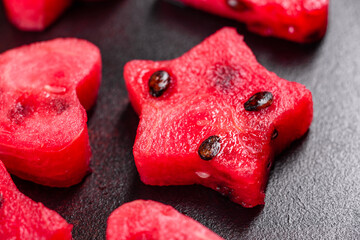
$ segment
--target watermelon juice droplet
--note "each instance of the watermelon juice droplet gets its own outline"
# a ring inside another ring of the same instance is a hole
[[[45,85],[44,88],[45,91],[52,94],[64,94],[68,91],[67,90],[66,88],[62,86],[50,85]]]

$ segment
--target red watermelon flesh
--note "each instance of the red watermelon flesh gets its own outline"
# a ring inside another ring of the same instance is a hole
[[[42,31],[59,17],[67,7],[71,4],[72,0],[3,0],[6,11],[9,18],[11,22],[21,30],[30,31]]]
[[[24,179],[49,186],[64,187],[70,186],[80,182],[89,169],[90,149],[86,122],[87,118],[85,109],[89,109],[95,102],[101,79],[101,56],[98,48],[85,40],[73,39],[56,39],[50,41],[37,43],[10,50],[0,55],[0,158],[10,172]]]
[[[264,36],[273,36],[287,39],[295,42],[306,43],[320,40],[325,34],[327,26],[328,10],[329,0],[178,0],[190,6],[215,14],[237,20],[246,24],[249,30]]]
[[[68,224],[59,214],[47,208],[42,204],[33,201],[18,191],[16,187],[5,168],[2,162],[0,160],[0,239],[12,239],[16,240],[25,239],[62,240],[72,239],[71,233],[72,229],[72,225]]]
[[[131,102],[140,117],[140,121],[133,150],[135,162],[142,181],[151,185],[176,185],[199,184],[212,188],[229,197],[233,201],[247,207],[251,207],[264,203],[264,192],[271,163],[275,154],[279,153],[293,141],[301,137],[309,129],[313,113],[311,92],[299,83],[287,81],[268,71],[258,63],[250,50],[243,41],[243,37],[237,34],[236,30],[231,28],[223,28],[181,57],[173,60],[156,62],[143,60],[135,60],[126,64],[124,74],[125,80]],[[159,97],[154,97],[149,85],[154,77],[160,71],[167,72],[170,79],[167,89]],[[269,92],[273,95],[272,102],[266,100],[266,94],[264,99],[259,98],[257,111],[247,111],[244,106],[249,107],[249,99],[264,92]]]
[[[223,239],[196,221],[180,213],[170,206],[157,202],[149,200],[137,200],[132,202],[124,204],[113,212],[108,219],[107,228],[107,240],[220,240]]]

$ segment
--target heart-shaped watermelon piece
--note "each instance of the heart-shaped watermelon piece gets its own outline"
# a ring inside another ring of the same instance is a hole
[[[72,0],[3,0],[6,12],[9,19],[15,26],[22,30],[27,31],[42,31],[57,19],[64,11],[71,4]]]
[[[72,232],[72,225],[67,223],[60,215],[44,206],[43,204],[35,202],[21,193],[16,187],[2,162],[0,160],[0,239],[33,239],[56,240],[72,240],[71,230]]]
[[[101,58],[99,49],[94,45],[84,40],[76,39],[57,39],[49,41],[37,43],[10,50],[0,55],[0,158],[6,166],[9,172],[27,180],[49,186],[64,187],[70,186],[80,182],[89,169],[89,161],[91,154],[86,123],[87,119],[86,110],[92,106],[96,99],[101,79]]]
[[[157,202],[149,200],[137,200],[132,202],[124,204],[113,212],[108,219],[108,223],[106,237],[107,240],[185,240],[221,240],[223,239],[196,221],[180,213],[170,206]]]
[[[176,185],[199,184],[209,187],[229,197],[235,202],[247,207],[251,207],[264,203],[265,189],[269,171],[275,154],[279,153],[293,141],[305,134],[311,124],[313,113],[312,93],[299,83],[287,81],[268,71],[257,62],[255,56],[243,41],[243,37],[237,34],[236,29],[224,28],[179,58],[169,61],[160,61],[134,60],[125,65],[124,76],[131,103],[141,117],[133,150],[135,162],[142,181],[151,185]]]
[[[320,40],[325,35],[327,27],[328,12],[329,0],[240,0],[177,0],[190,6],[215,14],[240,21],[245,23],[249,30],[264,36],[273,36],[301,43],[307,43]]]

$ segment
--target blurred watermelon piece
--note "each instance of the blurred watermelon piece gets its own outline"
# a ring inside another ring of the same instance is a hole
[[[29,31],[42,31],[57,19],[64,11],[71,4],[72,0],[3,0],[7,15],[10,21],[17,27],[22,30]]]
[[[92,106],[96,99],[101,79],[101,58],[99,49],[94,45],[84,40],[76,39],[57,39],[49,41],[36,43],[10,50],[0,55],[0,158],[6,166],[9,172],[27,180],[49,186],[64,187],[70,186],[80,182],[88,171],[91,153],[88,139],[86,110]]]
[[[327,26],[329,0],[242,0],[177,0],[190,6],[215,14],[240,21],[245,23],[249,30],[264,36],[273,36],[301,43],[307,43],[320,40],[325,35]]]
[[[35,202],[21,193],[16,187],[5,168],[2,162],[0,160],[0,239],[7,240],[13,239],[16,240],[24,239],[59,240],[72,240],[71,230],[72,232],[72,225],[68,224],[60,215],[44,206],[43,204]]]
[[[107,234],[106,239],[109,240],[219,240],[223,239],[196,221],[180,213],[170,206],[149,200],[137,200],[132,202],[124,204],[113,212],[108,219]]]
[[[308,129],[312,120],[313,108],[311,92],[299,83],[287,81],[268,71],[258,63],[250,50],[243,41],[243,37],[237,34],[236,29],[224,28],[213,35],[181,57],[170,61],[160,61],[134,60],[125,65],[124,76],[131,103],[141,117],[133,150],[135,162],[142,181],[151,185],[176,185],[199,184],[209,187],[229,197],[233,201],[247,207],[251,207],[264,203],[265,189],[269,171],[275,154],[279,153],[293,141],[301,137]]]

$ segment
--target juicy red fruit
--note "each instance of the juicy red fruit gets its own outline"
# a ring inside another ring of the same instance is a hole
[[[57,19],[67,7],[71,4],[72,0],[3,0],[7,15],[12,23],[17,27],[22,30],[29,31],[42,31]]]
[[[132,202],[124,204],[113,212],[108,219],[107,234],[107,240],[206,240],[219,240],[223,239],[196,221],[180,213],[170,206],[149,200],[137,200]]]
[[[312,42],[320,40],[326,34],[329,0],[261,0],[178,0],[190,6],[222,16],[237,20],[246,24],[249,30],[264,36],[273,36],[297,42],[304,43]]]
[[[131,61],[125,67],[124,75],[131,102],[141,117],[133,150],[135,162],[141,178],[144,183],[152,185],[174,185],[201,184],[215,190],[228,197],[233,201],[247,207],[251,207],[264,203],[264,193],[270,165],[275,154],[279,153],[293,141],[301,137],[308,129],[312,120],[312,97],[310,91],[300,84],[282,79],[262,67],[234,28],[224,28],[178,59],[156,62],[140,60]],[[155,98],[149,93],[148,82],[153,73],[160,70],[167,71],[171,78],[170,85],[159,98]]]
[[[60,215],[53,211],[48,209],[42,204],[33,201],[19,192],[6,170],[2,162],[0,160],[0,239],[33,239],[66,240],[72,239],[71,233],[72,229],[72,225],[68,224]]]
[[[89,161],[91,154],[86,123],[87,119],[86,112],[95,102],[101,79],[101,56],[98,48],[87,41],[76,39],[56,39],[50,41],[37,43],[10,50],[0,55],[0,158],[6,166],[8,171],[24,179],[49,186],[66,187],[80,182],[89,169]]]

